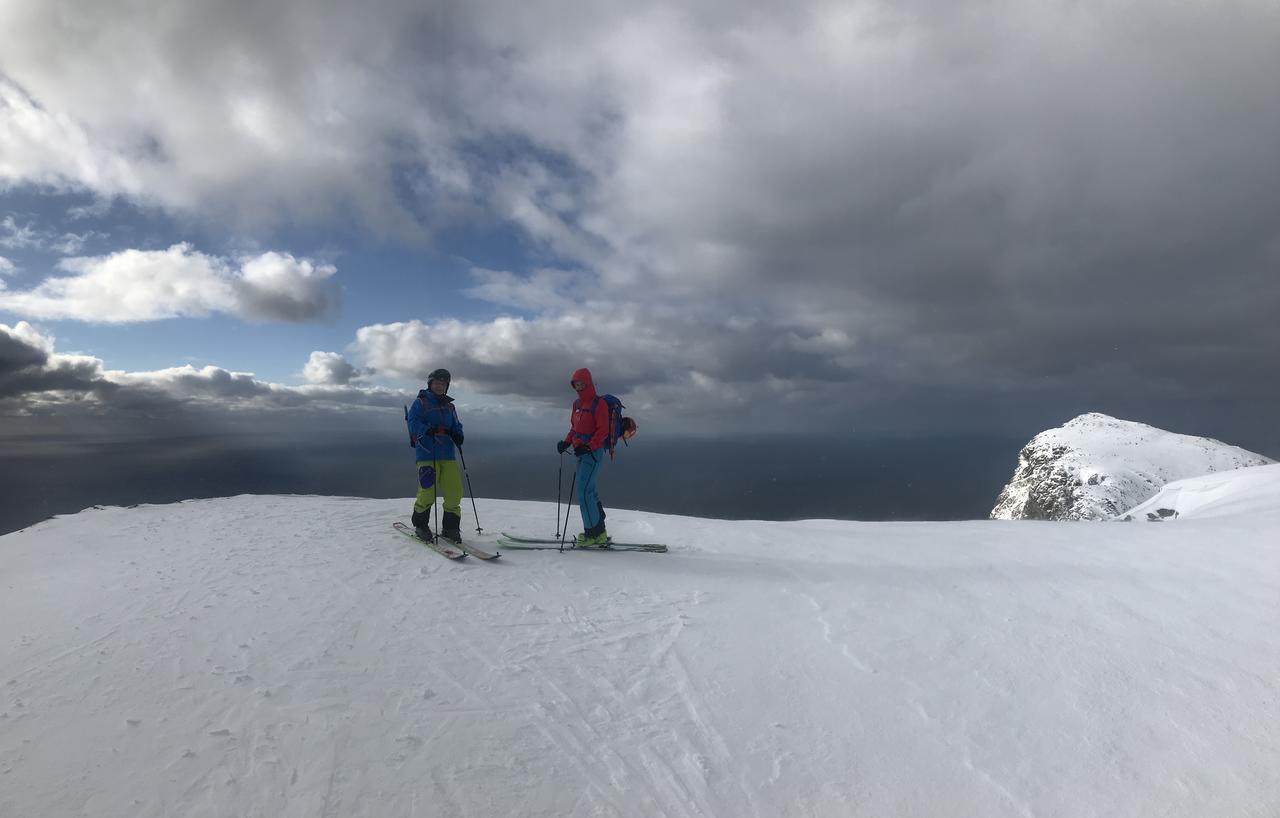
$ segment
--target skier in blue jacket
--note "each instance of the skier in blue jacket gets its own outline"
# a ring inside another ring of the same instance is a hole
[[[448,370],[440,368],[429,374],[427,389],[421,390],[406,415],[411,440],[415,445],[415,459],[419,475],[419,485],[412,517],[412,523],[418,535],[428,541],[434,541],[430,523],[430,511],[434,506],[438,486],[443,493],[444,503],[439,536],[457,543],[461,543],[460,524],[462,482],[456,459],[455,446],[460,447],[464,440],[463,426],[459,419],[451,397],[446,394],[452,378]]]

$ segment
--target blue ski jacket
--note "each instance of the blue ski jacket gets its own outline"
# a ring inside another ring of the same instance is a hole
[[[451,461],[456,459],[454,443],[448,432],[463,433],[463,425],[458,418],[453,399],[447,395],[438,396],[425,388],[419,392],[417,397],[408,410],[407,421],[410,437],[415,443],[415,462],[430,461]]]

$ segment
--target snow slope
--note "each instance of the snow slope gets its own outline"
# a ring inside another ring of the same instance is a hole
[[[1002,490],[990,515],[992,519],[1104,520],[1112,518],[1149,499],[1168,482],[1204,474],[1272,463],[1269,458],[1208,438],[1170,433],[1145,424],[1121,420],[1097,412],[1078,416],[1062,426],[1038,434],[1021,450],[1013,478]]]
[[[1280,515],[1269,503],[1240,514],[1159,526],[979,521],[970,523],[726,522],[610,510],[610,528],[618,538],[667,541],[671,554],[507,552],[495,563],[449,562],[390,530],[409,500],[244,496],[163,506],[90,510],[0,537],[0,816],[377,816],[1052,816],[1274,816],[1280,800]],[[554,530],[552,504],[479,500],[485,524],[530,533]]]
[[[1204,518],[1247,514],[1266,509],[1275,510],[1280,509],[1280,463],[1206,475],[1173,482],[1163,487],[1153,498],[1133,509],[1125,517],[1137,520],[1161,520],[1173,518]]]

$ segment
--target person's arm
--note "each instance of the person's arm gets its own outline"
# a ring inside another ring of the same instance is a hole
[[[409,430],[414,439],[421,442],[423,438],[431,434],[431,430],[427,426],[425,414],[425,409],[421,398],[417,398],[410,407],[408,415],[408,422]]]
[[[579,404],[577,400],[575,400],[571,408],[569,430],[563,439],[567,443],[571,445],[574,443],[575,432],[573,426],[576,410]]]
[[[451,411],[452,421],[448,434],[451,440],[459,447],[463,445],[464,437],[464,433],[463,426],[457,414],[456,407]]]

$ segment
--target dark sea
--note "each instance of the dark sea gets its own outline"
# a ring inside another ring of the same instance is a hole
[[[819,440],[798,444],[744,438],[667,440],[640,437],[605,465],[598,482],[605,506],[720,519],[794,520],[815,518],[878,521],[985,519],[1001,487],[1011,478],[1023,440],[988,438],[946,438]],[[95,505],[130,505],[247,494],[306,494],[405,499],[406,518],[417,483],[412,453],[400,432],[369,434],[288,443],[263,435],[175,438],[152,441],[78,441],[73,445],[51,445],[39,440],[6,440],[0,462],[0,534],[17,530],[58,514],[73,513]],[[558,489],[566,498],[574,457],[565,455],[563,476],[553,439],[478,439],[468,440],[464,453],[482,527],[497,529],[502,521],[486,517],[484,497],[556,502]],[[471,502],[465,501],[464,524],[471,525]]]

